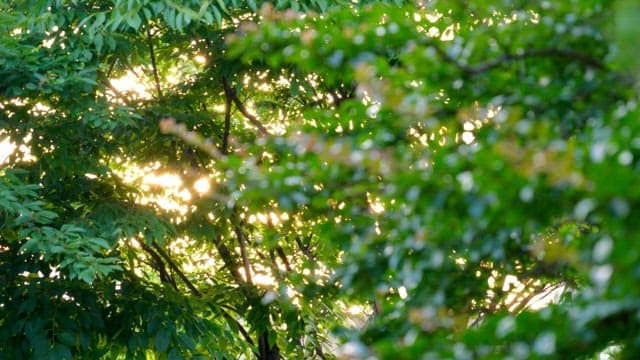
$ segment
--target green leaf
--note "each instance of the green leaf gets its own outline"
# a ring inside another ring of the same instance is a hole
[[[99,34],[96,34],[93,41],[96,49],[97,53],[100,54],[102,50],[104,42],[104,39],[102,34],[98,33]]]
[[[99,12],[95,14],[95,20],[91,27],[92,29],[92,31],[94,31],[104,24],[106,19],[106,15],[105,12]]]
[[[326,12],[328,7],[328,4],[326,0],[315,0],[316,3],[319,7],[322,12]]]
[[[218,9],[215,7],[213,7],[211,8],[215,18],[218,25],[222,24],[222,15]]]
[[[137,13],[133,13],[132,15],[127,17],[126,20],[127,23],[132,29],[137,30],[139,29],[142,22],[142,20],[139,14]]]
[[[219,7],[222,11],[224,14],[228,15],[230,14],[225,4],[224,0],[216,0]]]
[[[174,348],[169,351],[168,358],[170,360],[181,360],[185,358],[179,353],[179,352],[177,349]]]
[[[77,278],[83,281],[88,284],[92,284],[95,278],[96,273],[94,269],[92,268],[86,268],[77,273],[72,272],[72,274],[75,274]]]
[[[182,333],[178,333],[178,337],[181,343],[187,348],[192,351],[195,351],[197,345],[193,338],[181,332]]]
[[[55,344],[49,355],[52,359],[69,360],[73,360],[73,356],[71,352],[68,347],[61,344]]]
[[[155,335],[154,339],[155,343],[155,347],[157,351],[162,352],[166,352],[170,345],[172,336],[170,332],[168,330],[164,329],[160,329]]]
[[[58,336],[61,343],[69,347],[75,347],[76,345],[76,337],[74,333],[72,331],[68,330],[63,330]]]

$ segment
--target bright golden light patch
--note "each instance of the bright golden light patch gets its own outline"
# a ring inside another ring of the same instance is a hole
[[[0,164],[3,164],[11,154],[15,151],[16,147],[16,145],[11,142],[9,138],[5,138],[4,140],[0,141]]]
[[[17,145],[11,141],[9,137],[3,138],[5,139],[0,138],[0,166],[8,161],[9,156],[13,155],[16,152],[18,152],[18,158],[22,161],[28,162],[37,160],[35,156],[32,155],[30,149],[28,145],[33,135],[29,134],[25,136],[23,144]],[[2,131],[0,131],[0,135],[2,135]]]
[[[151,93],[148,91],[147,87],[140,82],[136,74],[132,71],[128,71],[125,75],[119,78],[110,80],[111,85],[117,90],[124,93],[132,93],[137,97],[143,99],[151,99],[152,97]]]
[[[462,141],[466,144],[471,144],[475,139],[475,137],[472,132],[470,132],[466,131],[462,133]]]
[[[459,257],[455,259],[455,263],[459,265],[466,265],[467,261],[467,260],[461,257]]]
[[[125,170],[119,174],[126,183],[137,184],[143,192],[142,194],[137,196],[136,201],[141,205],[153,204],[167,211],[176,212],[181,215],[185,215],[189,211],[188,202],[192,199],[192,195],[190,191],[184,187],[184,183],[178,174],[166,173],[156,171],[162,166],[159,162],[143,166],[124,162]]]
[[[372,198],[370,194],[368,193],[367,192],[367,197],[369,200],[369,204],[371,211],[377,214],[384,212],[385,208],[379,197]]]
[[[267,213],[258,213],[252,214],[248,216],[248,222],[251,224],[257,223],[266,224],[277,226],[283,222],[289,220],[289,215],[285,212],[279,214],[273,211]]]
[[[194,57],[195,62],[197,62],[199,64],[205,64],[207,60],[208,59],[204,56],[199,54]]]
[[[266,287],[270,287],[277,283],[277,280],[269,273],[263,268],[264,272],[256,272],[252,273],[252,279],[253,283],[259,286]],[[244,279],[246,280],[246,276],[244,273],[244,269],[239,269]]]
[[[408,295],[408,293],[406,287],[402,286],[401,285],[398,289],[398,293],[401,299],[405,299]]]
[[[144,180],[143,183],[146,184],[160,186],[167,188],[177,188],[182,186],[182,180],[178,175],[166,173],[162,174],[157,174],[151,173],[144,176]]]
[[[210,191],[211,187],[210,183],[209,178],[205,177],[203,177],[199,179],[194,183],[194,189],[197,193],[202,194],[204,194]]]
[[[368,308],[362,305],[350,305],[346,310],[347,313],[351,315],[359,315],[368,312]]]

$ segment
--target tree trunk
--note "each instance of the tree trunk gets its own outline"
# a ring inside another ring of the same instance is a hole
[[[269,337],[269,333],[266,329],[258,339],[259,351],[259,356],[258,360],[279,360],[281,359],[277,345],[275,344],[271,347],[269,347],[269,343],[268,339]]]

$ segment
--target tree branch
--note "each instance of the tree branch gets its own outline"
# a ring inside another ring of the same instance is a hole
[[[116,64],[118,62],[118,58],[114,56],[114,59],[110,62],[109,67],[105,75],[105,81],[106,87],[107,87],[117,96],[121,98],[127,103],[130,99],[111,84],[110,79]]]
[[[150,56],[150,60],[152,68],[155,84],[159,100],[163,98],[163,95],[161,87],[156,63],[156,59],[152,41],[151,27],[147,27],[147,41],[149,49]]]
[[[230,127],[231,117],[231,109],[233,98],[232,90],[226,78],[223,75],[222,80],[225,97],[225,109],[224,130],[222,142],[222,146],[221,150],[222,154],[228,154],[229,150],[228,148],[229,144]]]
[[[222,241],[222,238],[219,236],[216,240],[215,245],[222,259],[232,276],[236,281],[240,285],[244,285],[245,281],[243,279],[238,270],[238,266],[236,262],[234,257],[226,246]]]
[[[250,114],[241,101],[238,97],[236,91],[227,83],[223,82],[223,86],[225,86],[225,93],[229,93],[236,107],[243,115],[246,118],[257,128],[262,135],[269,135],[268,130],[264,126],[254,115]]]
[[[530,306],[531,300],[540,295],[545,294],[538,300],[541,300],[545,298],[554,291],[564,284],[561,282],[553,284],[549,284],[541,289],[537,290],[532,290],[530,294],[519,301],[514,309],[513,313],[518,314],[525,309]],[[514,303],[509,305],[515,305]]]
[[[247,342],[253,346],[255,346],[254,342],[251,338],[247,331],[242,325],[242,324],[230,315],[230,314],[219,308],[220,309],[215,309],[221,312],[227,321],[235,323],[238,328],[239,332],[240,332]]]
[[[248,258],[247,250],[245,240],[245,236],[242,230],[239,225],[234,225],[234,230],[238,239],[239,244],[243,263],[246,280],[249,284],[253,284],[252,279],[250,265]]]
[[[564,58],[576,61],[588,66],[601,70],[606,70],[606,66],[597,59],[585,54],[573,50],[552,48],[527,50],[517,54],[505,54],[494,59],[483,63],[472,65],[466,65],[449,56],[443,49],[433,43],[429,44],[434,48],[439,57],[446,62],[454,65],[466,73],[472,75],[477,75],[491,70],[511,62],[531,58]]]
[[[197,297],[201,297],[202,294],[193,284],[180,269],[172,260],[170,256],[155,242],[151,244],[153,247],[167,263],[173,271],[175,271],[191,292],[191,293]]]
[[[177,284],[173,278],[168,273],[165,268],[164,263],[159,255],[150,247],[142,241],[138,240],[137,241],[141,247],[146,253],[150,255],[156,265],[154,266],[159,273],[161,281],[168,283],[176,290],[178,290]]]
[[[301,237],[296,236],[295,239],[296,242],[298,246],[303,253],[309,260],[314,261],[315,261],[315,257],[313,253],[312,253],[307,245],[303,244],[300,238]]]
[[[292,271],[292,268],[286,256],[282,247],[281,246],[277,246],[275,249],[278,255],[283,262],[287,271],[290,272]]]

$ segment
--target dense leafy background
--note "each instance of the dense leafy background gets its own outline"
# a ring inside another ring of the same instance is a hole
[[[634,77],[638,71],[635,22],[640,12],[633,1],[426,1],[278,1],[274,4],[258,1],[39,1],[4,1],[0,6],[0,136],[21,147],[1,163],[0,175],[0,353],[3,358],[65,359],[82,358],[234,359],[343,358],[433,359],[452,358],[591,358],[606,350],[631,359],[640,352],[640,314],[638,233],[640,132]],[[132,92],[116,84],[122,78],[133,79],[144,88]],[[540,310],[545,295],[556,301]],[[207,180],[209,191],[195,190]]]

